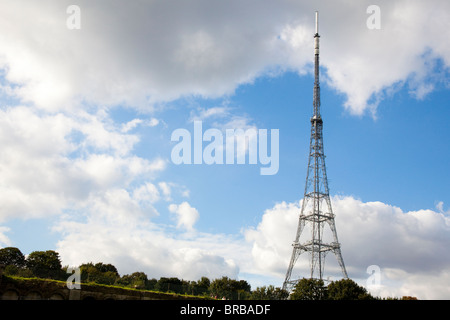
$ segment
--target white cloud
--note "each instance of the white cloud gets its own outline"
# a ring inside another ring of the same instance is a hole
[[[428,272],[432,273],[450,267],[450,258],[442,253],[445,247],[445,243],[450,240],[450,219],[444,214],[430,210],[424,210],[405,212],[398,208],[379,202],[371,202],[365,203],[350,197],[335,198],[333,203],[337,218],[337,224],[340,240],[348,251],[347,258],[354,265],[367,265],[376,264],[383,268],[399,268],[408,272]]]
[[[240,272],[269,275],[283,279],[289,259],[298,217],[298,204],[281,203],[265,211],[260,224],[245,231],[245,241],[239,236],[203,234],[193,229],[200,215],[189,203],[171,204],[168,209],[175,214],[177,228],[156,226],[150,219],[160,214],[153,205],[162,199],[170,202],[175,186],[167,182],[144,182],[166,168],[167,160],[160,158],[149,160],[132,154],[140,136],[130,133],[138,126],[158,126],[158,118],[134,119],[122,125],[113,122],[107,110],[110,105],[130,106],[151,113],[156,104],[191,95],[214,97],[232,94],[239,85],[252,82],[259,76],[291,70],[304,74],[311,71],[312,49],[313,3],[286,1],[271,1],[262,6],[257,0],[217,2],[202,0],[186,2],[173,2],[78,1],[82,16],[81,30],[67,30],[66,23],[68,1],[44,0],[37,2],[0,0],[0,84],[2,97],[20,100],[24,105],[0,109],[0,204],[0,222],[12,219],[61,215],[55,229],[63,235],[57,246],[64,263],[76,264],[96,260],[115,264],[127,273],[141,267],[153,277],[173,275],[195,279],[205,275],[210,277],[226,275],[237,277]],[[344,106],[353,114],[364,114],[367,110],[375,112],[378,102],[405,84],[416,98],[423,99],[445,76],[450,62],[449,29],[449,1],[381,1],[382,30],[367,30],[366,23],[368,2],[324,1],[318,6],[321,13],[321,46],[322,80],[348,97]],[[436,211],[428,210],[408,212],[381,202],[363,202],[351,197],[333,198],[338,233],[349,274],[364,279],[366,267],[375,264],[380,266],[384,275],[383,290],[390,291],[389,282],[400,282],[398,293],[428,297],[448,297],[448,291],[438,279],[449,279],[449,257],[445,254],[449,238],[449,218],[439,203]],[[247,116],[231,116],[228,106],[199,110],[193,117],[216,120],[213,125],[222,129],[256,129]],[[8,228],[0,226],[0,245],[9,245]],[[437,75],[435,60],[441,58],[445,67]],[[69,207],[75,214],[63,213]],[[190,190],[180,190],[187,197]],[[428,287],[427,281],[437,285]]]
[[[260,279],[270,279],[270,284],[281,285],[289,262],[300,209],[299,203],[280,203],[265,211],[258,226],[243,230],[243,236],[194,232],[186,233],[177,231],[181,221],[177,220],[177,228],[159,226],[153,223],[137,204],[136,200],[122,189],[106,193],[102,198],[94,198],[85,208],[86,222],[76,222],[73,216],[63,217],[55,229],[64,236],[56,246],[65,264],[75,265],[92,260],[113,263],[123,273],[142,270],[152,277],[173,276],[188,279],[199,279],[202,275],[213,279],[225,275],[234,278],[250,279],[264,285]],[[379,202],[363,202],[352,197],[336,197],[332,198],[338,234],[346,267],[350,277],[365,287],[369,276],[366,271],[370,265],[380,266],[380,284],[369,288],[374,295],[386,297],[416,296],[421,299],[448,299],[450,293],[444,280],[450,277],[450,259],[444,254],[450,237],[450,223],[447,215],[429,210],[405,212],[398,208]],[[178,205],[172,203],[169,207],[170,211],[179,214],[181,219],[185,219],[185,226],[192,226],[199,214],[188,203]],[[325,271],[333,279],[341,277],[337,268],[333,267],[335,258],[330,253],[327,257]],[[297,272],[308,274],[309,266],[305,256],[300,256],[298,263],[302,266]]]
[[[105,110],[99,109],[96,114],[90,114],[86,112],[80,112],[74,115],[70,115],[70,118],[75,119],[79,118],[79,120],[74,123],[73,130],[79,132],[85,136],[81,146],[84,148],[93,148],[95,152],[115,153],[119,156],[124,156],[128,155],[135,145],[140,139],[135,135],[123,133],[117,129],[110,119],[108,114]]]
[[[158,190],[154,184],[148,182],[133,191],[133,198],[139,201],[144,202],[154,203],[158,201],[160,198],[160,194]]]
[[[448,1],[381,1],[381,30],[369,30],[366,25],[368,2],[326,1],[317,6],[307,2],[269,1],[263,7],[256,1],[229,1],[222,3],[199,0],[182,3],[170,1],[132,3],[116,0],[105,2],[78,1],[82,20],[81,30],[68,30],[65,24],[68,2],[47,0],[37,3],[19,1],[2,6],[0,29],[4,31],[0,43],[0,68],[4,70],[6,82],[2,87],[3,92],[48,110],[75,109],[84,105],[129,105],[140,110],[153,111],[155,103],[168,101],[191,95],[215,97],[231,94],[239,84],[250,83],[259,76],[287,70],[297,70],[301,73],[311,72],[314,10],[320,10],[321,62],[326,71],[321,78],[348,97],[345,106],[352,114],[364,114],[367,110],[375,112],[378,103],[396,86],[407,83],[413,95],[422,99],[440,80],[433,77],[436,72],[432,61],[441,57],[446,69],[450,64],[450,50],[448,44],[450,25]]]
[[[238,159],[240,158],[245,159],[245,157],[249,152],[250,145],[257,145],[258,141],[258,128],[247,115],[237,115],[230,112],[231,108],[226,106],[221,107],[214,107],[207,109],[198,108],[198,116],[193,116],[191,111],[191,119],[203,121],[212,119],[211,124],[212,128],[220,130],[225,137],[223,146],[218,145],[217,150],[222,153],[225,154],[224,146],[235,145],[236,149],[234,156]],[[227,134],[227,130],[231,130],[231,134]]]
[[[388,279],[392,278],[396,281],[401,281],[401,286],[396,290],[391,290],[391,296],[397,295],[398,296],[410,296],[416,294],[420,299],[435,300],[448,300],[450,296],[450,288],[446,285],[450,280],[450,271],[448,269],[432,273],[428,272],[420,273],[407,273],[402,271],[398,272],[398,270],[386,270],[385,272]]]
[[[116,266],[121,274],[131,273],[139,270],[144,272],[150,277],[174,276],[191,280],[200,279],[203,275],[212,279],[226,276],[237,279],[239,271],[239,264],[237,260],[243,256],[246,248],[241,239],[228,235],[199,233],[179,234],[175,228],[169,226],[163,227],[152,223],[147,214],[138,206],[136,201],[124,190],[116,190],[106,194],[101,198],[93,198],[83,210],[86,221],[76,221],[74,216],[62,217],[59,223],[54,227],[54,231],[60,232],[63,237],[57,244],[57,249],[64,264],[76,266],[89,261],[111,263]],[[173,207],[185,217],[197,211],[188,204]]]
[[[134,119],[122,125],[122,127],[121,132],[125,133],[128,132],[136,127],[143,122],[141,119]]]
[[[91,182],[96,190],[103,190],[112,186],[123,185],[127,185],[135,179],[139,177],[150,176],[153,172],[162,171],[165,167],[165,161],[161,159],[157,159],[150,161],[136,156],[124,157],[116,157],[106,154],[92,154],[83,159],[77,159],[73,161],[73,165],[76,170],[79,170],[79,174],[82,175]]]
[[[368,16],[364,17],[357,15],[351,17],[349,12],[339,11],[337,18],[341,21],[348,20],[346,28],[327,29],[328,33],[324,34],[322,56],[327,72],[328,82],[338,90],[346,94],[348,98],[345,106],[351,113],[361,115],[367,110],[375,112],[378,104],[385,96],[390,94],[390,89],[400,84],[408,83],[412,93],[419,98],[432,91],[432,84],[428,83],[430,75],[437,71],[428,69],[427,66],[431,60],[440,57],[447,61],[447,69],[450,56],[449,49],[443,50],[442,43],[447,41],[448,35],[444,29],[448,30],[448,21],[449,3],[445,1],[434,1],[427,3],[416,1],[383,1],[378,3],[381,10],[381,30],[370,30],[363,27]],[[430,49],[435,55],[426,54]],[[429,19],[430,15],[434,17],[432,23]]]
[[[161,190],[167,201],[170,201],[171,199],[171,187],[169,183],[165,182],[159,182],[158,185]]]
[[[57,113],[53,114],[42,113],[31,107],[19,106],[0,110],[0,140],[2,147],[0,158],[0,168],[2,175],[0,186],[0,200],[2,204],[0,211],[0,222],[15,218],[37,218],[61,213],[63,209],[75,206],[89,198],[92,193],[99,193],[118,187],[126,187],[137,179],[153,178],[154,174],[165,169],[166,161],[160,158],[150,160],[131,155],[131,150],[139,140],[137,136],[123,133],[111,123],[107,115],[99,112],[95,116],[82,112],[74,114]]]
[[[254,264],[255,272],[263,274],[269,274],[279,276],[285,273],[288,265],[292,248],[290,247],[295,236],[296,226],[298,221],[299,209],[298,204],[288,204],[283,202],[275,205],[272,209],[267,209],[264,213],[260,222],[256,228],[250,228],[245,231],[245,237],[247,241],[253,244],[252,249],[252,253]]]
[[[126,133],[132,130],[138,126],[141,125],[152,127],[156,126],[159,124],[159,120],[155,118],[150,118],[149,120],[145,121],[141,119],[134,119],[122,125],[121,131],[122,133]]]
[[[225,106],[222,106],[218,107],[212,107],[207,109],[203,108],[199,108],[195,112],[191,111],[191,115],[190,120],[191,122],[196,121],[203,121],[210,118],[220,118],[229,117],[230,115],[230,108]]]
[[[439,274],[446,278],[450,272],[450,257],[445,254],[447,244],[450,240],[450,218],[443,213],[427,210],[404,212],[399,208],[379,202],[363,202],[352,197],[336,197],[332,199],[337,231],[345,264],[350,278],[358,279],[364,286],[367,278],[366,269],[372,265],[378,265],[382,271],[381,288],[374,294],[383,294],[393,296],[411,295],[421,298],[449,298],[449,293],[446,283],[437,281]],[[246,241],[252,243],[253,273],[276,275],[282,284],[291,254],[291,244],[295,237],[300,208],[297,203],[280,203],[265,212],[257,227],[245,230]],[[335,257],[330,253],[327,257],[325,271],[334,278],[341,278],[340,271],[336,266]],[[298,259],[299,274],[309,274],[309,265],[305,254]]]
[[[0,226],[0,248],[3,247],[11,246],[12,244],[11,240],[4,234],[8,232],[9,232],[11,228]]]
[[[191,207],[189,203],[185,201],[180,204],[181,205],[171,204],[169,206],[169,211],[176,214],[177,227],[182,227],[189,231],[192,231],[194,225],[199,218],[199,214],[196,208]]]
[[[160,122],[158,119],[154,118],[150,118],[146,123],[146,125],[150,126],[151,127],[157,126]]]

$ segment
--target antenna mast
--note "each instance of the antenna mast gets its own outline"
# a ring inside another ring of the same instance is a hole
[[[293,250],[290,263],[283,286],[284,289],[290,292],[301,278],[292,278],[292,273],[295,265],[300,255],[306,252],[310,257],[310,278],[323,279],[325,256],[329,251],[334,253],[340,266],[344,278],[348,278],[341,252],[337,236],[333,212],[329,195],[328,182],[326,172],[324,148],[323,147],[323,122],[320,113],[319,57],[319,46],[318,13],[316,10],[315,17],[315,29],[314,42],[315,64],[314,70],[315,76],[313,98],[313,115],[310,120],[311,124],[311,131],[310,148],[305,189],[296,236],[293,245]],[[307,239],[300,239],[306,233]],[[324,234],[325,229],[329,234]],[[305,232],[308,228],[310,232]]]
[[[315,59],[314,72],[315,76],[314,87],[313,100],[314,112],[313,116],[316,117],[320,118],[320,94],[319,71],[319,41],[320,37],[319,34],[319,30],[318,11],[316,11],[315,14],[315,24],[314,47]]]

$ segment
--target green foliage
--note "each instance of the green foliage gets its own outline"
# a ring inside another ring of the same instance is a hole
[[[17,268],[24,268],[25,266],[25,257],[19,249],[14,247],[8,247],[0,249],[0,265],[9,266],[13,266]]]
[[[164,277],[161,277],[159,281],[156,284],[155,288],[157,291],[166,292],[182,293],[183,291],[183,281],[175,277],[168,278]]]
[[[357,283],[350,279],[342,279],[337,281],[333,281],[326,287],[323,281],[318,279],[308,279],[302,278],[297,284],[290,298],[293,300],[367,300],[374,299],[367,291],[364,287],[359,286]]]
[[[4,266],[4,275],[27,277],[33,277],[31,270],[25,268],[26,264],[26,260],[25,257],[19,249],[14,247],[8,247],[0,249],[0,265]]]
[[[94,264],[94,266],[95,268],[102,273],[105,273],[110,272],[119,276],[119,274],[116,268],[116,267],[111,264],[105,264],[101,262]]]
[[[98,263],[94,265],[91,261],[90,263],[85,263],[80,266],[81,276],[81,282],[91,282],[108,285],[112,285],[116,283],[117,280],[119,280],[120,276],[116,269],[113,265],[109,264]]]
[[[138,289],[148,289],[148,281],[147,276],[145,273],[141,272],[134,272],[133,274],[129,275],[125,275],[121,277],[121,278],[117,280],[117,284]]]
[[[26,266],[33,274],[35,276],[39,278],[46,278],[58,280],[63,280],[66,276],[63,272],[59,255],[56,251],[50,250],[45,251],[34,251],[27,257],[26,262]]]
[[[149,280],[148,280],[146,285],[146,289],[148,290],[152,290],[155,291],[156,289],[157,279],[153,278]]]
[[[327,289],[328,293],[328,299],[333,300],[370,300],[374,298],[369,294],[365,288],[358,285],[357,283],[350,279],[342,279],[338,281],[334,281],[329,284]]]
[[[400,299],[403,300],[418,300],[417,297],[409,296],[404,296]]]
[[[192,290],[192,294],[197,295],[208,295],[209,289],[211,283],[209,279],[206,277],[202,277],[201,279],[195,282],[196,281],[192,281],[191,284]]]
[[[220,298],[224,297],[228,300],[239,300],[250,299],[251,287],[245,280],[236,281],[238,280],[229,279],[228,277],[223,277],[220,279],[216,279],[212,282],[210,286],[210,290],[213,296]]]
[[[251,299],[254,300],[284,300],[288,298],[289,297],[289,293],[285,290],[282,289],[278,287],[276,288],[272,285],[267,286],[269,287],[264,286],[262,287],[258,287],[252,292]]]
[[[289,298],[293,300],[347,300],[374,299],[365,288],[359,286],[352,279],[344,279],[332,282],[326,287],[321,279],[303,279],[298,282],[290,296],[286,291],[271,285],[259,287],[252,291],[249,283],[244,280],[235,280],[225,277],[211,281],[206,276],[197,281],[191,281],[181,280],[175,277],[168,278],[162,277],[158,280],[148,278],[144,272],[135,272],[129,275],[120,276],[116,267],[111,264],[89,262],[79,266],[81,273],[81,283],[91,282],[104,285],[126,287],[131,288],[183,294],[209,296],[220,299],[241,300],[249,299],[258,300],[281,300]],[[0,249],[0,265],[5,265],[4,274],[10,276],[29,278],[34,277],[66,281],[68,276],[66,272],[67,267],[62,268],[58,253],[52,250],[44,251],[34,251],[26,259],[19,249],[12,247]],[[413,297],[404,297],[401,299],[417,299]]]
[[[17,266],[13,265],[7,265],[4,270],[4,274],[6,275],[13,276],[28,278],[34,277],[33,272],[30,270],[26,268],[18,268]]]
[[[322,300],[326,299],[326,288],[322,279],[309,279],[303,278],[297,283],[291,296],[291,300]]]

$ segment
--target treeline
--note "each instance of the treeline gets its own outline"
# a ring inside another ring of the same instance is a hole
[[[79,266],[81,283],[92,283],[124,287],[145,290],[210,297],[220,299],[234,300],[263,299],[271,300],[286,299],[288,296],[287,292],[273,286],[259,287],[253,292],[249,283],[244,280],[235,280],[227,277],[211,280],[205,276],[197,281],[190,281],[173,277],[150,278],[143,272],[136,272],[121,276],[114,265],[100,262],[96,263],[89,262]],[[72,272],[67,273],[68,266],[62,266],[59,254],[54,250],[40,251],[33,251],[26,258],[19,249],[14,247],[0,248],[0,266],[3,265],[5,275],[29,278],[35,277],[40,278],[66,281]]]
[[[333,281],[326,286],[322,280],[314,279],[301,279],[290,294],[286,291],[272,285],[259,287],[252,291],[249,283],[244,280],[236,280],[225,277],[213,280],[203,277],[197,281],[191,281],[170,277],[162,277],[158,280],[154,278],[149,279],[145,272],[137,272],[120,276],[115,266],[111,264],[89,262],[79,266],[81,283],[94,283],[146,290],[211,297],[217,299],[238,300],[282,300],[286,299],[297,300],[367,300],[380,299],[371,295],[366,289],[350,279],[344,279]],[[52,250],[31,252],[26,258],[18,248],[12,247],[0,249],[0,266],[3,266],[5,275],[29,278],[34,277],[66,281],[72,273],[67,273],[68,266],[62,267],[58,252]],[[404,297],[401,299],[417,299],[413,297]],[[399,298],[389,298],[397,300]]]

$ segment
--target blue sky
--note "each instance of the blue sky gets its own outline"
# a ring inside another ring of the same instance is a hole
[[[450,292],[442,279],[450,268],[450,257],[444,249],[450,238],[448,122],[450,118],[448,4],[437,0],[426,6],[418,1],[380,2],[381,28],[372,30],[366,26],[368,2],[322,1],[315,7],[301,1],[267,1],[263,7],[252,1],[209,4],[199,0],[190,2],[163,1],[128,4],[115,0],[117,10],[101,1],[80,1],[80,30],[66,28],[68,2],[44,1],[40,6],[26,1],[4,4],[0,36],[1,103],[0,158],[0,247],[16,246],[26,255],[35,250],[58,250],[65,266],[99,261],[116,265],[121,275],[142,270],[150,277],[173,276],[192,280],[225,276],[247,280],[253,285],[281,285],[287,269],[306,177],[312,108],[313,19],[315,10],[320,10],[321,58],[321,103],[327,171],[343,257],[350,277],[365,286],[368,266],[377,265],[381,271],[381,283],[371,291],[380,295],[411,295],[423,298],[450,298]],[[194,133],[194,120],[201,120],[205,129],[279,129],[279,171],[274,175],[260,175],[261,164],[173,164],[171,134],[178,128]],[[339,278],[330,256],[329,276]],[[308,274],[308,267],[304,263],[297,272]]]

